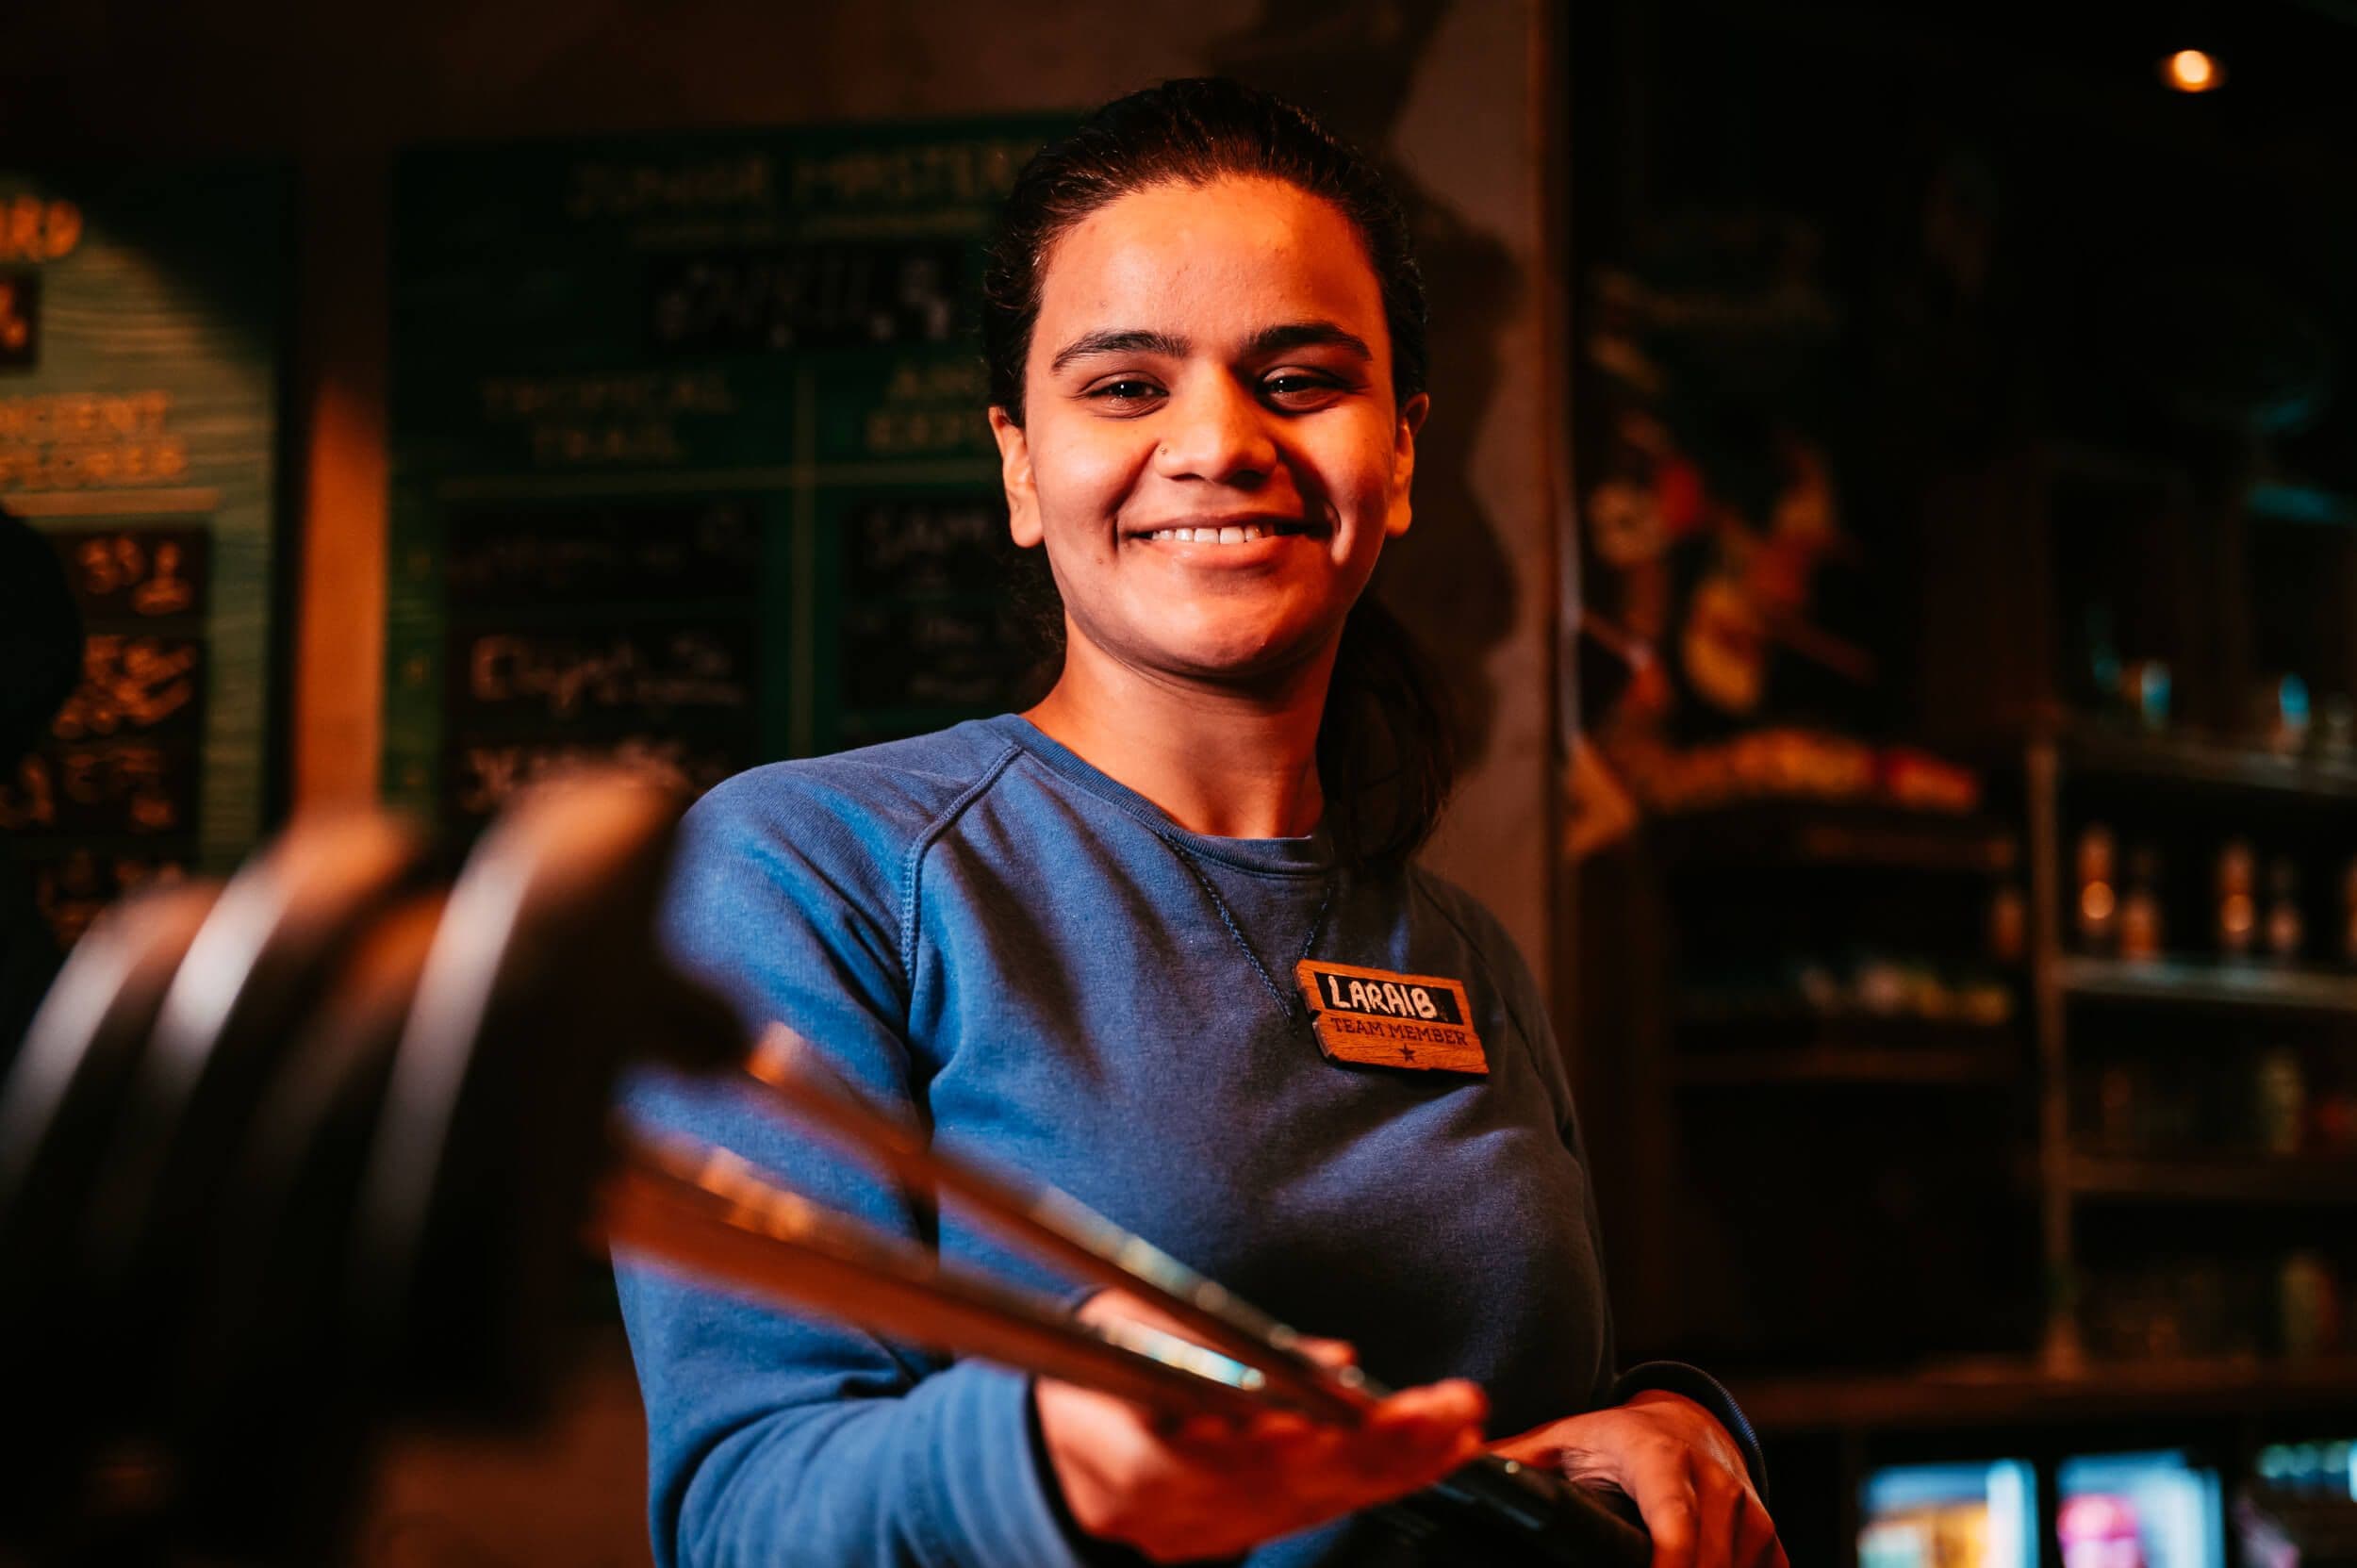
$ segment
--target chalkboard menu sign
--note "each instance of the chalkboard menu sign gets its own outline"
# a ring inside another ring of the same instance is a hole
[[[278,328],[287,277],[287,181],[276,171],[196,167],[114,174],[0,173],[0,506],[35,525],[57,552],[86,624],[82,682],[30,757],[0,760],[0,848],[26,863],[45,914],[69,940],[110,900],[149,881],[232,867],[260,835],[269,774]]]
[[[842,676],[838,685],[850,735],[863,737],[862,726],[893,727],[893,716],[946,707],[984,707],[997,703],[1024,672],[1023,642],[1007,623],[999,579],[1007,516],[999,498],[903,498],[856,500],[833,518]]]
[[[600,142],[422,150],[402,159],[394,184],[393,446],[385,782],[387,795],[457,824],[480,820],[532,777],[580,758],[620,754],[700,789],[751,763],[913,734],[1007,705],[1027,665],[1001,602],[1005,520],[970,314],[988,223],[1020,163],[1068,121],[1039,119],[812,128]]]

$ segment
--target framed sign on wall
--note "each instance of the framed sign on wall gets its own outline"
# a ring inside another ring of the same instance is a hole
[[[1005,705],[1030,660],[1010,625],[997,558],[1005,531],[982,370],[967,320],[990,218],[1025,157],[1065,121],[1039,118],[783,130],[415,152],[396,171],[385,794],[453,826],[479,821],[546,767],[587,756],[624,755],[700,789],[750,764],[913,734]]]
[[[0,780],[0,835],[28,869],[42,911],[69,940],[110,900],[152,880],[232,867],[256,841],[280,792],[277,522],[281,330],[289,276],[289,181],[274,168],[206,166],[118,172],[0,170],[0,505],[42,532],[59,556],[85,622],[84,679],[35,751]]]

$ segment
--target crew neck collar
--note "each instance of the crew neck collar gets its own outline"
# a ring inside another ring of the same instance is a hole
[[[1334,868],[1336,858],[1330,833],[1323,821],[1307,835],[1292,837],[1241,838],[1200,834],[1180,826],[1150,800],[1114,779],[1047,734],[1022,715],[1008,712],[981,722],[1077,786],[1124,809],[1162,837],[1195,856],[1263,874],[1307,876],[1324,875]]]

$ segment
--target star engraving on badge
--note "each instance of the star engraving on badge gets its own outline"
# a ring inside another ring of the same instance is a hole
[[[1401,1047],[1400,1053],[1404,1061],[1411,1062],[1415,1061],[1415,1053],[1411,1048]]]

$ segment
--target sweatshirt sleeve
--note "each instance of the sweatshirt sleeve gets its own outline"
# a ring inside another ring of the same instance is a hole
[[[651,1539],[660,1568],[798,1563],[886,1568],[1079,1568],[1033,1439],[1029,1378],[981,1362],[947,1361],[832,1324],[781,1313],[618,1257],[615,1274],[649,1420]],[[898,886],[910,837],[774,769],[716,789],[688,815],[663,928],[675,959],[727,992],[753,1029],[781,1019],[826,1050],[838,1069],[874,1099],[907,1110],[915,1098],[912,1056],[901,1028],[908,1009]],[[893,1233],[931,1242],[931,1222],[894,1187],[787,1128],[735,1087],[650,1075],[630,1085],[624,1108],[633,1120],[726,1146],[800,1193]]]

